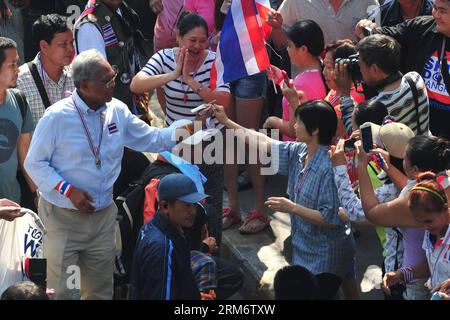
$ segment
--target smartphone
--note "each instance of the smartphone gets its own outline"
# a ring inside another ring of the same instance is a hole
[[[344,150],[345,152],[349,152],[355,150],[354,142],[355,144],[356,140],[354,138],[350,138],[350,139],[345,140],[344,145]]]
[[[203,104],[199,106],[190,110],[191,113],[197,113],[204,109],[208,108],[210,104]]]
[[[371,124],[368,122],[367,122],[360,126],[361,137],[362,143],[363,148],[366,153],[369,153],[373,148],[373,142]]]

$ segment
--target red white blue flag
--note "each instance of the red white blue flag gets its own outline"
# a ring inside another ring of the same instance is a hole
[[[264,40],[270,36],[270,27],[266,22],[266,17],[270,7],[269,0],[233,0],[225,19],[217,49],[217,55],[211,71],[211,75],[210,86],[212,90],[225,83],[229,83],[236,80],[258,73],[267,69],[270,65],[269,59]]]

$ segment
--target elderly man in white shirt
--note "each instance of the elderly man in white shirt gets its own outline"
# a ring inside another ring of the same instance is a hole
[[[131,113],[125,104],[113,97],[113,93],[117,74],[97,50],[88,50],[78,55],[72,63],[73,77],[76,89],[71,96],[60,101],[49,108],[37,125],[25,164],[25,168],[37,186],[41,196],[39,204],[39,213],[49,232],[44,238],[44,254],[48,260],[48,286],[55,289],[57,299],[70,299],[74,297],[75,290],[69,279],[74,266],[79,265],[81,273],[81,298],[86,299],[111,299],[113,294],[114,230],[117,208],[113,202],[112,191],[114,183],[119,174],[124,145],[137,151],[158,152],[172,149],[175,145],[175,129],[171,127],[163,129],[150,127]]]

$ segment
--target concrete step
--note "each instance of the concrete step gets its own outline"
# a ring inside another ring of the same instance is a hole
[[[245,280],[241,293],[242,299],[274,299],[273,282],[275,274],[279,269],[287,265],[291,250],[290,245],[290,241],[286,241],[290,234],[290,218],[288,214],[279,212],[269,215],[271,220],[270,227],[257,234],[249,235],[243,235],[238,231],[239,225],[236,225],[229,229],[224,231],[222,237],[222,255],[241,267],[244,272]],[[251,196],[252,190],[239,191],[243,212],[247,212],[252,209],[253,205]],[[272,186],[281,187],[276,194],[283,195],[284,183],[273,183],[274,176],[270,180]],[[227,195],[225,191],[224,196],[224,206],[227,206]]]

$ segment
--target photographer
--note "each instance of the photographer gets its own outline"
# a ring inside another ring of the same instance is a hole
[[[412,129],[415,134],[427,134],[429,130],[429,111],[428,100],[423,79],[417,72],[410,72],[404,75],[400,74],[400,46],[397,41],[390,37],[383,35],[372,35],[361,40],[357,46],[358,56],[354,56],[349,59],[338,61],[336,65],[335,80],[340,98],[342,115],[345,127],[349,130],[350,126],[347,122],[351,120],[350,116],[354,107],[354,103],[350,96],[351,81],[355,82],[361,79],[366,99],[373,99],[385,104],[389,114],[396,122],[400,122]]]
[[[401,71],[405,72],[413,70],[421,74],[425,81],[427,92],[429,97],[430,113],[430,129],[433,135],[445,137],[450,140],[450,128],[448,125],[450,110],[449,106],[450,102],[449,90],[450,86],[450,79],[448,71],[448,61],[450,57],[447,52],[450,50],[450,41],[447,40],[450,36],[450,0],[436,0],[433,9],[432,16],[425,16],[412,19],[393,27],[379,28],[371,21],[367,20],[363,20],[358,23],[355,31],[358,36],[362,38],[362,29],[365,27],[371,27],[377,33],[386,34],[396,39],[402,45],[401,60]]]

